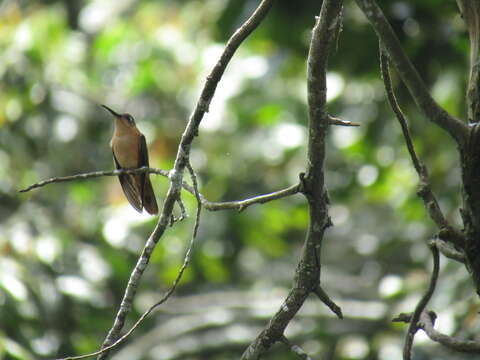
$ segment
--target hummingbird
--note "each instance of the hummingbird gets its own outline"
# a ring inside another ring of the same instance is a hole
[[[100,105],[112,114],[115,120],[114,131],[110,144],[116,169],[132,169],[149,166],[148,152],[145,137],[137,128],[133,117],[129,114],[120,114],[105,105]],[[149,214],[154,215],[158,213],[158,208],[155,196],[148,173],[142,173],[140,174],[122,174],[118,176],[124,193],[132,207],[140,213],[144,208]]]

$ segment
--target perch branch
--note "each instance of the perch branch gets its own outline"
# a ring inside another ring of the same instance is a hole
[[[248,207],[255,204],[262,204],[271,201],[290,196],[300,192],[300,187],[298,183],[281,190],[266,194],[259,195],[241,200],[235,201],[216,202],[208,201],[203,195],[199,194],[202,204],[205,209],[210,211],[229,210],[234,210],[243,211]],[[126,169],[107,171],[98,171],[62,177],[56,177],[41,181],[31,185],[26,188],[18,191],[21,192],[27,192],[50,184],[94,178],[104,176],[117,176],[123,174],[136,174],[146,172],[153,174],[169,177],[169,171],[153,168],[143,167],[136,169]],[[195,195],[194,187],[183,180],[182,186],[185,190],[194,195]]]
[[[398,39],[385,16],[375,0],[355,0],[358,5],[370,22],[376,33],[389,55],[389,57],[412,96],[419,107],[427,118],[448,132],[457,142],[461,146],[465,145],[468,135],[468,129],[467,125],[458,119],[452,116],[436,103],[420,76],[408,57],[403,50]]]
[[[24,193],[50,184],[57,183],[89,179],[98,177],[107,176],[117,176],[123,174],[137,174],[146,172],[151,173],[158,174],[167,177],[169,176],[169,172],[165,170],[145,167],[143,167],[136,169],[125,169],[106,171],[98,171],[67,176],[61,177],[55,177],[35,183],[25,188],[18,191]]]
[[[268,324],[248,347],[242,355],[241,360],[258,360],[275,342],[282,341],[286,327],[301,307],[310,293],[318,287],[320,282],[320,256],[321,244],[325,230],[331,223],[328,216],[326,191],[324,185],[325,136],[330,123],[326,109],[326,72],[327,60],[331,44],[335,41],[335,35],[341,22],[341,14],[342,2],[338,0],[323,0],[320,15],[313,28],[308,59],[308,75],[309,133],[307,174],[301,177],[301,189],[308,201],[310,221],[301,258],[297,266],[296,273],[292,287],[287,297],[276,313],[270,320]]]

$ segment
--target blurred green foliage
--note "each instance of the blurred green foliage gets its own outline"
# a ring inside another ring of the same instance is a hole
[[[97,349],[110,326],[130,273],[156,219],[137,214],[126,201],[115,177],[51,185],[22,195],[16,191],[44,178],[114,168],[108,143],[112,130],[111,118],[97,106],[104,103],[121,112],[132,113],[149,144],[152,167],[171,168],[179,139],[206,76],[217,59],[226,40],[259,3],[253,0],[115,1],[5,1],[0,6],[0,358],[35,359],[85,353]],[[327,232],[322,254],[324,287],[342,305],[346,320],[337,321],[313,298],[286,330],[288,335],[311,355],[325,359],[399,359],[405,327],[389,322],[399,311],[411,311],[427,285],[431,266],[426,242],[435,230],[415,194],[417,181],[392,112],[386,104],[378,71],[377,40],[359,9],[347,1],[342,34],[329,64],[329,111],[336,116],[361,123],[361,128],[335,128],[330,131],[327,161],[327,182],[332,203],[330,211],[335,226]],[[305,202],[299,195],[239,212],[204,213],[192,262],[175,296],[147,321],[113,359],[230,359],[238,357],[276,309],[290,286],[308,219]],[[321,4],[317,1],[278,1],[260,28],[243,44],[227,69],[192,149],[192,164],[199,174],[202,192],[210,201],[235,200],[280,189],[296,182],[305,165],[307,111],[305,73],[309,34]],[[410,57],[442,106],[456,116],[463,117],[469,41],[454,1],[380,1]],[[394,75],[400,102],[409,118],[418,152],[431,171],[434,188],[449,219],[459,225],[460,182],[457,152],[449,138],[420,115],[403,86]],[[156,248],[138,294],[130,324],[168,288],[179,270],[192,229],[195,200],[185,193],[190,218],[170,228]],[[439,314],[438,327],[448,333],[459,331],[466,337],[478,332],[476,299],[464,267],[443,259],[441,279],[432,306]],[[416,358],[454,358],[419,336]],[[268,359],[295,359],[279,344],[270,351]],[[154,177],[153,182],[160,202],[168,185],[164,178]]]

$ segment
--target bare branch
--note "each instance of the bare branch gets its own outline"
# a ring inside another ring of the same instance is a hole
[[[235,201],[216,202],[208,201],[203,195],[199,194],[203,207],[209,211],[230,210],[234,210],[243,211],[248,207],[255,204],[262,204],[271,201],[290,196],[300,192],[300,186],[297,184],[284,189],[270,193],[264,194],[241,200]],[[72,181],[83,180],[105,176],[117,176],[123,174],[136,174],[146,172],[152,174],[160,175],[165,177],[169,177],[169,171],[155,168],[142,167],[137,169],[124,169],[108,171],[98,171],[62,177],[56,177],[41,181],[19,191],[20,192],[25,192],[51,184]],[[182,187],[195,196],[194,187],[183,181]],[[186,217],[185,209],[182,208],[183,203],[179,202],[179,205],[182,211],[182,217]]]
[[[198,184],[196,175],[194,170],[189,161],[187,164],[187,167],[189,171],[192,181],[194,190],[194,194],[197,200],[197,207],[196,220],[193,232],[192,241],[193,245],[193,241],[197,235],[200,222],[200,218],[202,206],[201,196],[198,189]]]
[[[432,311],[423,311],[420,317],[419,326],[420,329],[424,330],[428,337],[432,340],[452,350],[467,353],[480,353],[480,342],[471,340],[464,340],[443,334],[434,329],[435,322],[437,315]],[[412,314],[401,313],[394,319],[391,321],[410,323],[412,316]]]
[[[282,340],[285,328],[301,307],[310,293],[318,287],[320,282],[320,252],[324,231],[331,223],[328,216],[326,191],[324,185],[325,136],[329,124],[329,120],[326,108],[326,67],[330,48],[335,39],[335,35],[340,25],[342,4],[341,0],[323,0],[320,14],[313,29],[308,59],[308,78],[309,128],[308,159],[307,174],[301,176],[301,190],[308,200],[310,221],[301,258],[297,266],[294,282],[287,297],[277,312],[270,320],[268,324],[252,343],[248,347],[242,355],[241,360],[258,360],[276,342]]]
[[[401,127],[405,142],[413,164],[416,171],[420,179],[420,184],[417,193],[424,203],[424,205],[430,217],[443,232],[445,236],[447,232],[458,235],[449,237],[444,236],[444,239],[449,239],[454,244],[462,246],[464,242],[462,235],[455,230],[448,223],[440,208],[437,200],[431,189],[431,185],[428,170],[424,164],[419,159],[416,153],[410,132],[407,120],[398,103],[391,82],[388,57],[381,42],[380,44],[380,62],[381,74],[383,79],[388,100],[392,108]]]
[[[242,200],[237,201],[221,202],[212,202],[202,199],[203,204],[206,209],[211,211],[215,211],[231,209],[235,209],[239,211],[243,211],[248,207],[254,204],[260,204],[292,195],[300,192],[299,184],[296,184],[284,189],[268,194],[260,195]]]
[[[415,151],[409,128],[408,123],[397,101],[392,85],[390,76],[389,61],[383,45],[380,41],[379,45],[381,73],[385,88],[388,100],[401,126],[402,132],[405,139],[406,145],[416,171],[421,179],[422,181],[427,176],[425,167],[420,161]]]
[[[318,286],[314,291],[314,292],[321,301],[340,319],[343,319],[343,314],[341,309],[328,295],[321,287],[322,286]]]
[[[462,16],[466,23],[469,32],[470,46],[470,69],[468,86],[467,91],[467,108],[468,118],[471,123],[480,121],[480,94],[478,84],[480,76],[480,55],[479,51],[480,43],[480,2],[476,0],[457,0],[457,3],[461,12]]]
[[[464,340],[458,339],[454,337],[448,336],[439,332],[434,329],[434,322],[436,317],[424,311],[422,314],[420,319],[421,323],[421,327],[429,337],[432,340],[441,344],[446,347],[456,351],[470,353],[480,353],[480,342],[469,340]]]
[[[403,50],[398,39],[385,16],[375,0],[355,0],[357,4],[361,9],[370,22],[380,40],[388,53],[391,60],[415,101],[427,118],[445,130],[456,140],[459,145],[463,146],[467,139],[468,133],[468,129],[467,125],[449,114],[445,110],[439,106],[430,94],[426,86],[408,57]]]
[[[169,176],[169,171],[164,170],[145,167],[142,167],[137,169],[125,169],[106,171],[98,171],[67,176],[61,177],[56,177],[41,181],[37,183],[31,185],[26,188],[18,191],[21,192],[25,192],[48,185],[53,183],[70,182],[68,181],[84,180],[98,177],[107,176],[117,176],[123,174],[128,174],[151,173],[158,174],[167,177]]]
[[[358,123],[353,122],[344,120],[328,115],[328,119],[329,125],[342,126],[353,127],[357,127],[361,125]]]
[[[433,242],[439,251],[446,257],[461,263],[464,264],[466,263],[466,258],[463,252],[461,252],[455,249],[450,242],[446,242],[441,239],[442,238],[438,238],[433,240]]]
[[[430,284],[428,290],[422,298],[417,305],[413,314],[410,320],[410,324],[407,333],[404,346],[403,353],[403,360],[411,360],[411,355],[414,337],[419,328],[419,322],[421,315],[424,311],[433,294],[434,293],[439,274],[439,268],[440,264],[439,253],[434,243],[430,243],[430,249],[432,253],[433,259],[433,267]]]

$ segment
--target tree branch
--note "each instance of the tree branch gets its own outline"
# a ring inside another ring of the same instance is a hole
[[[242,360],[258,360],[276,342],[282,340],[285,328],[301,307],[310,293],[318,288],[320,281],[320,252],[324,231],[331,223],[328,216],[326,191],[324,185],[325,136],[329,123],[329,117],[326,110],[326,67],[330,48],[335,39],[335,35],[341,21],[342,2],[338,0],[323,0],[320,15],[313,29],[308,58],[308,77],[307,81],[308,89],[309,117],[309,139],[307,157],[308,162],[306,175],[302,174],[301,179],[301,189],[308,201],[310,220],[302,254],[296,269],[296,274],[291,290],[278,311],[270,320],[265,328],[249,346],[242,355]]]
[[[340,319],[343,319],[343,314],[341,309],[328,295],[322,288],[320,285],[316,287],[313,291],[322,302]]]
[[[403,50],[398,39],[385,16],[375,0],[355,0],[358,5],[370,22],[380,40],[388,53],[391,60],[415,101],[426,117],[449,133],[457,142],[461,147],[465,144],[468,134],[468,129],[467,125],[449,114],[445,110],[439,106],[430,94],[426,86],[408,57]]]
[[[389,67],[389,61],[381,41],[380,44],[380,63],[381,73],[389,103],[392,108],[401,127],[405,142],[413,164],[420,180],[420,184],[417,192],[418,196],[422,199],[425,207],[430,217],[436,224],[441,231],[443,235],[442,239],[446,239],[458,246],[463,247],[464,243],[463,235],[454,229],[447,221],[432,190],[428,170],[426,166],[420,161],[416,153],[407,121],[397,101],[391,82]],[[456,236],[445,236],[448,234],[456,234]]]
[[[149,261],[151,255],[157,243],[162,236],[169,222],[175,203],[179,198],[183,182],[183,176],[184,170],[189,160],[190,149],[194,138],[198,133],[198,127],[214,95],[216,87],[233,55],[240,45],[264,19],[274,0],[263,0],[250,17],[232,36],[227,43],[223,52],[207,79],[198,101],[181,138],[173,168],[169,175],[170,179],[170,184],[157,225],[150,236],[134,269],[131,274],[128,284],[113,325],[103,343],[102,348],[108,347],[118,339],[125,322],[126,317],[130,310],[141,277]],[[109,352],[104,352],[99,356],[99,360],[104,360]]]
[[[413,314],[410,320],[410,324],[406,335],[404,347],[403,352],[403,360],[411,360],[411,355],[414,337],[419,328],[419,322],[421,315],[424,311],[433,294],[434,293],[439,274],[439,266],[440,262],[438,249],[436,247],[434,243],[430,243],[430,249],[432,253],[433,259],[433,269],[430,284],[428,290],[422,298],[417,305]]]
[[[84,180],[98,177],[107,176],[118,176],[122,174],[132,174],[149,173],[158,174],[168,178],[170,172],[166,170],[144,167],[135,169],[122,169],[118,170],[98,171],[78,174],[61,177],[55,177],[40,181],[31,185],[26,188],[19,190],[19,192],[27,192],[50,184],[66,182],[80,180]]]
[[[415,311],[409,318],[410,324],[406,335],[403,353],[403,360],[411,360],[412,348],[415,334],[421,326],[419,322],[422,315],[434,291],[438,277],[439,271],[439,250],[446,256],[461,262],[465,263],[465,258],[464,254],[456,250],[451,244],[463,248],[465,244],[465,236],[452,228],[447,222],[432,191],[428,172],[427,168],[423,165],[416,154],[407,121],[397,102],[391,82],[389,69],[388,58],[386,54],[382,43],[380,41],[380,66],[383,79],[388,100],[401,126],[402,131],[408,151],[415,169],[420,179],[420,185],[417,193],[421,198],[432,220],[436,223],[440,230],[439,237],[430,243],[430,248],[432,252],[434,263],[430,285],[428,290],[417,305]]]
[[[461,263],[464,264],[466,263],[466,258],[464,253],[456,250],[452,245],[450,242],[446,242],[441,239],[442,238],[438,238],[433,240],[434,243],[438,250],[446,257]]]
[[[480,121],[480,94],[478,84],[479,80],[480,62],[479,45],[480,47],[480,2],[476,0],[457,0],[457,4],[466,23],[469,32],[470,46],[470,69],[466,100],[467,98],[467,111],[469,122],[473,123]]]
[[[469,353],[480,353],[480,342],[471,340],[463,340],[443,334],[434,329],[435,322],[437,315],[432,311],[423,311],[420,317],[419,328],[423,330],[430,339],[454,351]],[[412,314],[401,313],[394,319],[391,321],[409,323],[411,320]]]
[[[262,204],[271,201],[290,196],[300,192],[300,187],[298,183],[281,190],[266,194],[259,195],[241,200],[236,201],[214,202],[207,200],[203,195],[199,194],[203,207],[209,211],[230,210],[234,210],[243,211],[248,207],[255,204]],[[18,191],[21,192],[27,192],[50,184],[80,180],[84,180],[104,176],[117,176],[123,174],[132,174],[145,173],[161,175],[165,177],[169,177],[169,171],[155,168],[142,167],[137,169],[125,169],[106,171],[97,171],[88,173],[84,173],[62,177],[56,177],[41,181],[31,185],[26,188]],[[194,195],[196,194],[193,187],[183,180],[182,184],[182,188]]]
[[[420,326],[425,332],[429,337],[432,340],[442,345],[455,351],[470,353],[480,353],[480,343],[476,341],[468,340],[463,340],[443,334],[434,329],[434,324],[436,316],[435,313],[431,314],[424,311],[421,316],[420,320],[421,322]]]
[[[344,120],[328,115],[328,121],[330,125],[341,126],[353,127],[357,127],[361,125],[360,124],[353,122]]]

